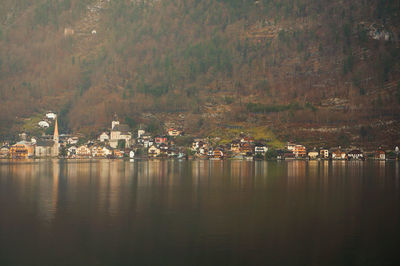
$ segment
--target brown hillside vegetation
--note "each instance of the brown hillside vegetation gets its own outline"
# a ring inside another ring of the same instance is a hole
[[[61,130],[95,133],[107,126],[114,112],[125,119],[134,127],[141,123],[155,130],[169,123],[181,124],[190,133],[204,132],[222,125],[270,126],[283,140],[292,139],[313,143],[370,143],[374,145],[399,143],[400,63],[400,11],[399,0],[357,0],[353,1],[325,0],[267,0],[255,1],[233,0],[162,0],[158,1],[102,0],[45,0],[37,1],[19,0],[5,0],[0,9],[0,129],[3,135],[18,131],[18,120],[49,109],[59,112]]]

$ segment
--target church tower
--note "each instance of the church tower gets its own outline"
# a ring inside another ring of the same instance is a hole
[[[58,143],[59,141],[59,137],[58,126],[58,122],[56,117],[55,124],[53,137],[53,141]]]
[[[115,113],[113,118],[112,125],[111,129],[113,130],[116,126],[120,124],[120,122],[119,122],[117,114]]]
[[[53,157],[57,157],[59,154],[59,140],[58,123],[57,118],[56,116],[55,123],[53,138],[54,143],[52,149],[52,155]]]

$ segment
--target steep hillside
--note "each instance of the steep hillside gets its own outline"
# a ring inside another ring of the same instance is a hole
[[[18,118],[29,117],[36,112],[51,109],[60,113],[62,130],[80,131],[92,134],[107,126],[115,111],[134,127],[142,122],[155,131],[164,125],[177,124],[185,127],[185,131],[194,133],[205,132],[221,125],[268,126],[282,138],[324,143],[340,142],[344,145],[352,143],[392,144],[399,142],[400,62],[399,36],[400,14],[399,0],[367,0],[343,1],[335,0],[265,0],[261,1],[191,0],[132,1],[126,0],[58,0],[28,1],[6,1],[0,9],[0,130],[4,133],[19,130]]]

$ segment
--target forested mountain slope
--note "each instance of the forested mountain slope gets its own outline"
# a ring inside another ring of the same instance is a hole
[[[174,123],[183,126],[187,132],[206,131],[220,125],[268,125],[284,139],[316,140],[339,139],[343,144],[366,141],[379,143],[399,141],[400,61],[400,11],[399,0],[265,0],[261,1],[227,0],[150,0],[146,1],[114,0],[5,0],[0,9],[0,129],[3,135],[20,129],[20,119],[50,109],[59,112],[62,130],[78,131],[95,133],[106,127],[115,112],[132,125],[146,124],[155,130],[162,124]]]

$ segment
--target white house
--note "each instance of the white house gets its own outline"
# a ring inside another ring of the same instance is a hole
[[[46,117],[49,119],[55,120],[57,116],[55,113],[51,112],[50,112],[46,114]]]
[[[39,127],[44,128],[48,128],[50,126],[48,122],[46,121],[41,121],[38,123]]]
[[[286,145],[286,150],[293,151],[295,150],[296,144],[288,142]]]
[[[207,155],[208,151],[208,149],[203,147],[200,147],[198,150],[198,154],[203,155]]]
[[[141,129],[139,129],[137,135],[138,133],[138,138],[142,138],[140,137],[145,134],[145,130]]]
[[[70,156],[68,157],[76,155],[77,148],[76,146],[72,146],[68,148],[67,151],[67,156]]]
[[[110,138],[107,132],[103,132],[99,137],[99,141],[104,142],[109,140]]]
[[[152,137],[150,136],[152,135],[147,134],[143,134],[139,140],[140,144],[141,142],[145,148],[147,148],[151,147],[154,143],[154,141]]]
[[[71,137],[67,139],[67,144],[72,145],[74,145],[78,143],[79,139],[78,137]]]
[[[353,150],[351,151],[347,154],[347,155],[349,159],[352,159],[359,160],[364,158],[363,153],[359,150]]]
[[[318,151],[311,151],[308,153],[308,157],[311,159],[316,159],[318,157],[319,153]]]
[[[10,149],[6,146],[4,146],[0,148],[0,158],[8,158],[10,153]]]
[[[327,149],[321,149],[320,152],[320,157],[325,159],[329,158],[329,150]]]
[[[264,154],[268,151],[268,147],[266,145],[260,144],[256,144],[255,147],[255,154]]]
[[[102,150],[102,152],[104,156],[108,156],[112,155],[112,150],[109,149],[105,147],[103,147]]]
[[[207,148],[208,144],[207,146],[207,140],[203,139],[194,139],[193,143],[192,144],[192,150],[195,151],[196,151],[201,148]]]

